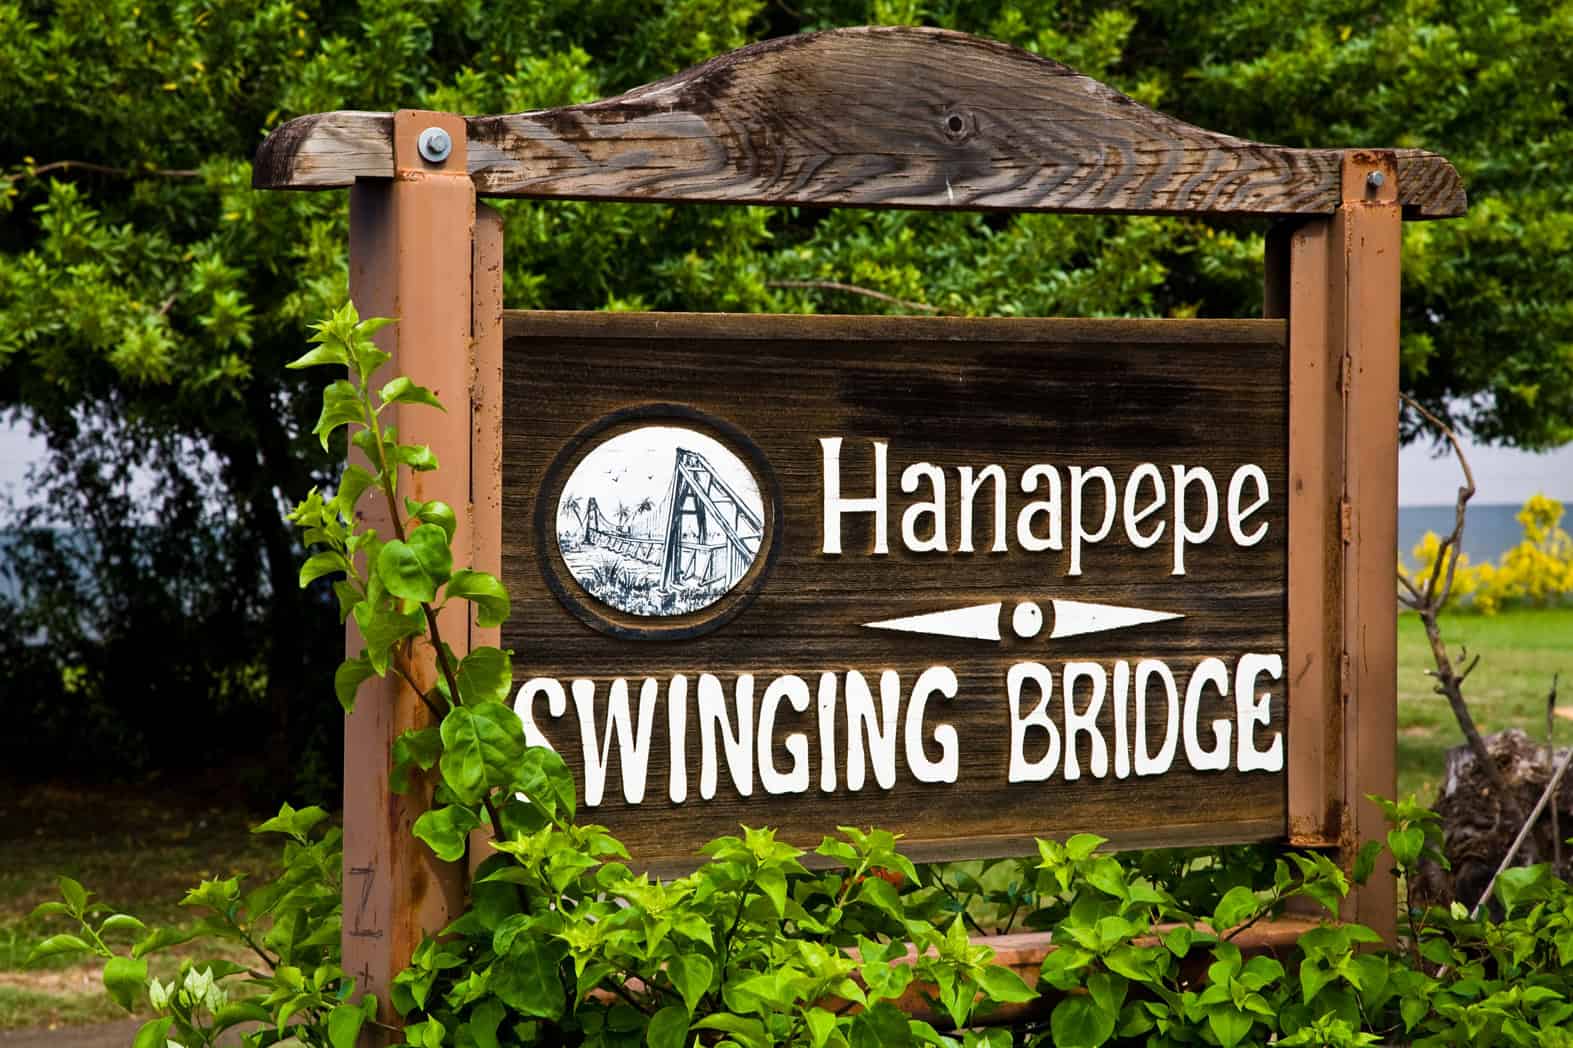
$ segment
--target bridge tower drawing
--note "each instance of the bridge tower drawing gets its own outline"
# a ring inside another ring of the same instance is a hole
[[[686,581],[708,586],[719,582],[729,589],[750,567],[758,553],[763,534],[762,521],[699,453],[678,447],[675,458],[661,577],[662,588],[670,589]],[[697,542],[684,541],[685,521],[694,520]]]
[[[637,584],[668,595],[655,614],[679,614],[707,603],[736,584],[748,571],[760,551],[764,532],[757,492],[738,490],[736,475],[730,480],[701,452],[677,445],[672,452],[670,477],[653,526],[645,529],[630,528],[622,511],[613,519],[608,517],[596,495],[586,492],[582,514],[582,544],[613,555],[644,582]],[[591,572],[589,578],[578,576],[600,598],[619,606],[624,599],[638,599],[607,586]]]

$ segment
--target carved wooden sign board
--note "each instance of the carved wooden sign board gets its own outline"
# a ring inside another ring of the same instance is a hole
[[[1287,359],[1284,321],[1080,321],[509,313],[504,327],[503,570],[515,607],[502,639],[515,653],[516,707],[532,740],[552,745],[578,776],[582,817],[611,827],[641,865],[667,869],[693,860],[703,842],[748,823],[810,847],[838,823],[900,831],[916,858],[1030,852],[1032,838],[1092,830],[1126,844],[1169,845],[1279,838],[1285,828]]]
[[[516,707],[532,739],[555,747],[578,776],[581,817],[611,826],[646,869],[688,866],[699,844],[746,822],[810,847],[840,823],[900,830],[909,855],[929,859],[1030,852],[1030,839],[1090,829],[1129,846],[1274,839],[1335,852],[1346,867],[1385,827],[1371,796],[1395,792],[1395,561],[1401,222],[1464,214],[1465,188],[1447,159],[1423,149],[1283,148],[1188,125],[1041,56],[940,29],[866,26],[761,42],[612,99],[510,115],[336,112],[301,116],[275,129],[256,156],[254,185],[272,189],[350,188],[350,290],[362,314],[399,317],[377,335],[397,371],[443,396],[451,412],[389,410],[404,440],[430,444],[444,469],[408,478],[410,493],[464,507],[452,542],[458,558],[507,582],[515,611],[503,630],[442,610],[442,637],[459,653],[500,643],[514,651]],[[503,220],[485,196],[661,203],[1256,217],[1269,219],[1262,321],[1027,320],[512,313],[502,303]],[[416,695],[392,676],[363,683],[345,740],[346,967],[382,997],[424,933],[446,926],[463,905],[464,876],[407,833],[431,794],[389,790],[388,750],[404,731],[430,723]],[[1341,914],[1394,936],[1394,882],[1380,870],[1345,899]],[[412,678],[433,682],[434,666],[411,659]]]

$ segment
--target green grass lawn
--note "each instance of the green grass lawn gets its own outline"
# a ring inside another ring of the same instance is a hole
[[[58,897],[55,878],[63,873],[77,879],[97,895],[97,903],[139,916],[151,924],[192,924],[196,914],[178,905],[187,890],[206,878],[241,875],[253,883],[276,862],[281,844],[276,836],[253,836],[248,829],[268,816],[226,804],[226,790],[220,782],[192,782],[179,785],[85,786],[0,785],[0,940],[0,1028],[111,1021],[127,1016],[102,990],[98,967],[63,958],[46,961],[36,969],[25,968],[26,956],[47,935],[77,930],[65,919],[28,920],[29,913],[40,902]],[[155,958],[154,971],[167,979],[178,964],[178,955]]]
[[[1464,685],[1464,695],[1482,734],[1518,726],[1538,741],[1546,738],[1546,699],[1555,673],[1561,673],[1560,706],[1573,708],[1573,608],[1504,611],[1490,617],[1470,614],[1443,615],[1441,633],[1458,668],[1465,664],[1459,657],[1460,648],[1483,657]],[[1400,616],[1398,639],[1398,776],[1400,796],[1413,792],[1425,803],[1433,801],[1440,782],[1445,750],[1464,742],[1447,700],[1433,692],[1434,682],[1425,672],[1435,666],[1421,623],[1414,614]],[[1563,744],[1573,742],[1573,721],[1555,717],[1555,738]]]

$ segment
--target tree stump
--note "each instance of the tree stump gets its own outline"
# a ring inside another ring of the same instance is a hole
[[[1410,889],[1412,905],[1446,905],[1455,900],[1474,907],[1521,828],[1518,818],[1503,812],[1499,798],[1493,796],[1490,782],[1468,745],[1460,745],[1447,751],[1442,785],[1433,806],[1441,817],[1450,872],[1428,863]],[[1487,747],[1506,780],[1523,816],[1533,809],[1567,747],[1552,749],[1535,741],[1519,728],[1484,736]],[[1514,860],[1515,866],[1552,861],[1558,852],[1551,808],[1556,808],[1561,839],[1573,836],[1573,775],[1565,775],[1552,802],[1542,814]],[[1573,846],[1562,843],[1557,873],[1566,879],[1573,871]]]

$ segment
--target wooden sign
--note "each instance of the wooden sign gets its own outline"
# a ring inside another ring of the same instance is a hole
[[[519,704],[535,739],[556,746],[579,776],[583,817],[613,826],[647,867],[688,865],[696,844],[748,821],[809,845],[841,823],[903,830],[914,857],[988,856],[1028,848],[1029,837],[1092,829],[1125,845],[1274,839],[1336,853],[1345,868],[1386,829],[1373,797],[1394,794],[1396,505],[1400,222],[1464,214],[1465,187],[1447,160],[1423,149],[1284,148],[1185,124],[1041,56],[944,30],[894,26],[845,29],[761,42],[613,99],[514,114],[332,112],[301,116],[275,129],[256,155],[254,186],[273,189],[351,188],[350,288],[363,315],[398,315],[377,337],[397,370],[449,400],[450,414],[390,411],[404,438],[431,444],[444,469],[406,477],[408,492],[464,507],[453,542],[468,564],[503,575],[517,603],[501,640],[514,650]],[[1268,217],[1264,321],[1072,321],[504,314],[501,221],[484,197]],[[363,684],[345,739],[345,967],[381,999],[425,932],[445,927],[461,908],[464,879],[406,832],[431,795],[389,791],[388,747],[428,714],[393,675]],[[1394,938],[1394,881],[1381,869],[1347,896],[1340,912]],[[439,614],[444,639],[460,654],[499,638],[453,607]],[[415,658],[408,671],[429,684],[433,667]]]
[[[532,739],[555,747],[578,776],[582,818],[610,826],[644,867],[692,863],[699,845],[742,824],[775,826],[784,838],[810,846],[839,823],[900,831],[914,857],[986,856],[1031,850],[1031,838],[1092,830],[1131,846],[1281,838],[1285,831],[1287,351],[1284,321],[1007,320],[506,313],[503,415],[503,569],[516,608],[502,639],[514,652],[518,710]]]

